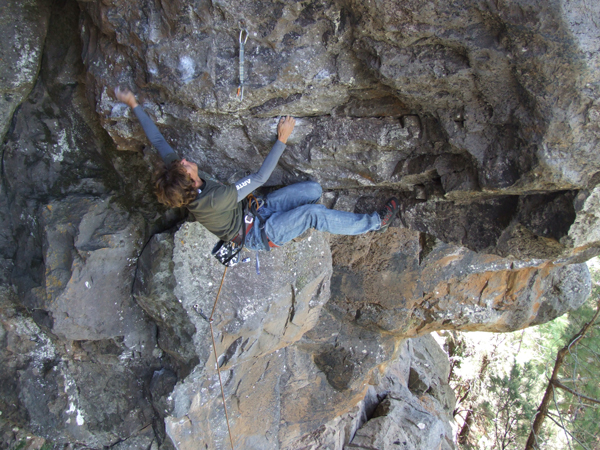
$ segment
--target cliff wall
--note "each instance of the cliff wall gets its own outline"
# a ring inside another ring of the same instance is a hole
[[[261,275],[255,273],[255,255],[227,273],[213,325],[236,448],[276,449],[321,448],[453,448],[450,416],[453,406],[443,354],[427,333],[448,329],[504,332],[542,323],[580,306],[590,291],[586,260],[600,253],[600,56],[599,7],[585,1],[273,1],[120,1],[31,0],[2,4],[0,87],[2,150],[0,209],[0,420],[4,445],[14,445],[30,433],[57,445],[78,448],[227,448],[228,439],[206,315],[211,309],[224,269],[208,255],[216,239],[181,210],[167,210],[156,202],[151,189],[153,167],[159,162],[132,113],[111,94],[115,85],[129,85],[179,155],[197,162],[205,176],[227,183],[259,167],[273,142],[279,115],[297,116],[296,128],[268,188],[310,179],[324,186],[323,204],[346,211],[372,212],[392,193],[402,201],[400,214],[386,233],[345,238],[315,232],[260,257]],[[244,97],[238,98],[240,27],[246,28]]]

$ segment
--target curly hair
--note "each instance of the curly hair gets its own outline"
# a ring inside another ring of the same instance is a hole
[[[175,161],[169,166],[164,166],[158,169],[155,174],[155,191],[159,202],[169,207],[175,208],[185,206],[192,202],[197,197],[197,190],[192,179],[180,161]]]

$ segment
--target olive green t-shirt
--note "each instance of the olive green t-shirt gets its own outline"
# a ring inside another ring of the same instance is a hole
[[[196,199],[190,203],[187,207],[197,221],[199,222],[211,232],[224,241],[228,241],[234,238],[242,227],[243,217],[242,202],[237,202],[237,191],[235,185],[224,185],[215,181],[209,180],[204,180],[205,183]]]

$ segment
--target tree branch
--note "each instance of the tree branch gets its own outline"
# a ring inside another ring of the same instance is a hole
[[[576,396],[594,403],[600,404],[600,400],[584,395],[564,385],[561,381],[557,379],[557,380],[554,381],[554,385],[557,387],[562,389]]]
[[[574,435],[567,430],[565,429],[564,431],[573,439],[579,443],[585,450],[589,450],[588,447],[577,439]],[[548,416],[548,418],[561,428],[563,428],[552,416],[550,413]]]
[[[572,450],[571,443],[569,440],[569,437],[571,433],[569,432],[564,424],[564,422],[563,417],[556,401],[555,393],[557,393],[553,389],[552,393],[554,405],[561,423],[561,427],[565,433],[565,435],[567,439],[567,443],[569,447],[569,450]]]
[[[581,377],[577,379],[563,379],[562,378],[561,383],[573,383],[586,382],[592,380],[592,378],[590,377]]]
[[[548,383],[547,387],[542,400],[537,410],[537,414],[534,421],[533,425],[524,450],[534,450],[535,436],[539,435],[544,420],[548,414],[549,405],[558,379],[559,371],[564,361],[572,346],[577,344],[584,336],[589,329],[593,326],[600,313],[600,299],[598,299],[595,313],[591,320],[583,326],[581,330],[572,338],[570,342],[561,349],[557,354],[553,371]]]
[[[469,395],[471,391],[471,383],[467,383],[469,384],[465,387],[465,392],[457,402],[457,404],[462,404],[462,402],[464,402]]]

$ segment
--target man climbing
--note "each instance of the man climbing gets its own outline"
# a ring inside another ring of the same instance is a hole
[[[143,128],[147,137],[156,148],[165,165],[159,170],[155,183],[158,200],[169,207],[187,207],[195,219],[223,241],[242,241],[247,230],[245,246],[252,250],[269,250],[269,247],[282,245],[298,236],[310,228],[342,235],[356,235],[376,230],[385,231],[399,210],[399,201],[392,197],[380,211],[369,214],[357,214],[329,209],[317,203],[323,191],[318,183],[309,181],[288,186],[268,194],[256,215],[255,226],[245,225],[244,215],[247,202],[243,201],[248,195],[267,181],[286,147],[286,143],[295,126],[295,119],[283,116],[277,126],[277,140],[258,172],[242,178],[233,184],[227,186],[215,181],[200,178],[197,164],[178,157],[137,101],[133,93],[128,89],[115,88],[116,99],[132,108]]]

